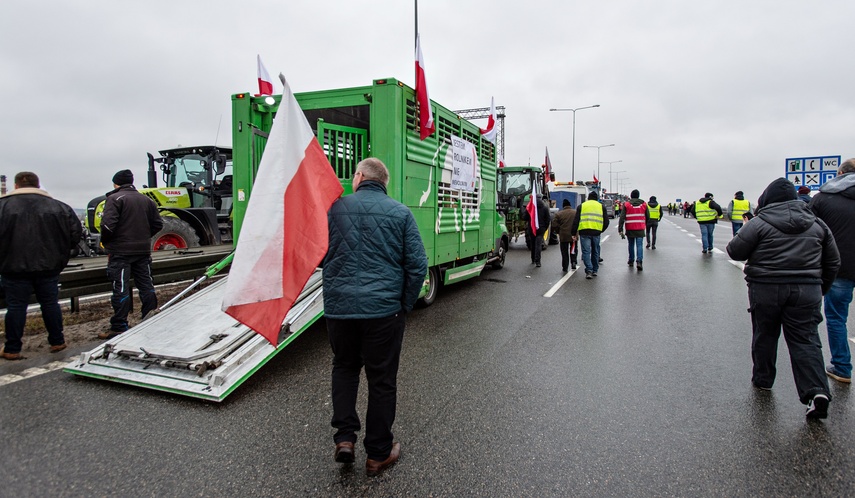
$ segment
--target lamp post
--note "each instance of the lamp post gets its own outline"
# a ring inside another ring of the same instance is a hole
[[[600,149],[606,147],[611,147],[616,145],[614,144],[609,144],[605,145],[586,145],[582,148],[597,148],[598,153],[597,158],[597,181],[599,185],[601,183],[600,176],[600,171],[599,167],[600,163]]]
[[[625,191],[626,185],[629,179],[628,177],[626,178],[621,179],[618,181],[619,185],[619,195],[623,196]]]
[[[601,106],[598,104],[594,105],[576,108],[554,108],[548,109],[552,112],[559,111],[569,111],[573,113],[572,140],[571,167],[571,182],[575,185],[575,112],[579,110],[591,108],[596,108]]]
[[[619,160],[615,161],[601,162],[604,164],[609,164],[609,172],[610,176],[609,187],[609,191],[612,191],[612,175],[613,173],[612,168],[612,164],[622,162],[622,160]],[[619,172],[626,172],[626,170],[623,170]]]

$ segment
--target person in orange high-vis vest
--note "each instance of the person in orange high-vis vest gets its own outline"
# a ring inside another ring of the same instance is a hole
[[[643,271],[643,249],[647,222],[649,218],[649,214],[647,205],[640,197],[638,189],[631,191],[630,200],[624,203],[622,207],[618,230],[621,237],[628,239],[628,249],[629,255],[628,262],[628,266],[632,267],[634,263],[638,271]]]

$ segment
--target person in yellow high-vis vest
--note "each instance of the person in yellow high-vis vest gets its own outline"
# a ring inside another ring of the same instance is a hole
[[[582,257],[585,268],[586,279],[591,279],[596,276],[599,267],[600,235],[608,228],[609,222],[605,205],[598,201],[598,196],[596,192],[589,192],[587,201],[581,204],[574,219],[571,231],[573,241],[578,241],[582,251]]]
[[[703,254],[712,253],[713,249],[713,234],[718,217],[722,216],[723,212],[719,204],[714,201],[712,193],[706,193],[704,197],[695,202],[691,209],[692,213],[698,222],[700,228]]]
[[[734,237],[744,224],[743,217],[746,213],[754,214],[755,206],[749,201],[744,199],[744,193],[741,191],[737,191],[734,195],[734,199],[730,201],[729,205],[725,211],[725,219],[730,220]]]

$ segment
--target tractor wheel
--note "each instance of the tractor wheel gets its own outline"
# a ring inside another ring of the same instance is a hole
[[[504,265],[508,248],[508,241],[503,238],[500,243],[498,249],[498,254],[499,258],[492,263],[492,269],[502,269]]]
[[[177,218],[165,216],[161,218],[164,227],[152,238],[152,251],[184,249],[196,247],[200,246],[199,240],[198,236],[190,224]]]
[[[428,307],[435,301],[440,284],[440,272],[438,266],[430,267],[428,272],[429,285],[427,293],[419,301],[422,307]]]

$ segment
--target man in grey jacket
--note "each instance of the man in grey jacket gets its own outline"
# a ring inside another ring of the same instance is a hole
[[[727,251],[731,258],[746,262],[744,269],[749,295],[749,309],[752,319],[753,336],[752,343],[753,372],[752,383],[760,390],[771,390],[776,374],[777,347],[782,328],[789,350],[794,379],[800,401],[808,406],[806,413],[807,418],[826,418],[831,397],[824,369],[818,325],[822,320],[821,312],[822,296],[831,286],[840,265],[840,257],[831,232],[824,222],[813,214],[805,203],[797,198],[794,186],[783,177],[771,183],[759,198],[757,215],[746,224],[727,245]]]
[[[368,405],[363,444],[367,455],[366,473],[373,477],[398,461],[401,449],[400,443],[394,442],[392,430],[396,411],[396,381],[405,324],[405,314],[412,309],[418,297],[427,273],[427,260],[422,240],[412,212],[404,205],[390,198],[385,191],[390,178],[386,166],[377,158],[368,158],[358,163],[352,182],[354,194],[338,199],[329,210],[329,249],[324,261],[324,299],[327,328],[333,355],[332,386],[333,414],[331,424],[336,430],[334,460],[341,463],[352,463],[360,420],[356,408],[360,372],[364,366],[368,385]]]

